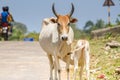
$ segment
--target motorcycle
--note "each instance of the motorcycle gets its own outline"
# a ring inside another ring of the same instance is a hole
[[[2,36],[6,42],[8,39],[8,25],[9,27],[8,23],[2,23]]]

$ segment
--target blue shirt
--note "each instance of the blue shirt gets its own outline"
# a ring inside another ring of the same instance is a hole
[[[6,12],[2,12],[1,15],[2,19],[2,23],[3,23],[6,22],[4,23],[8,22],[7,19],[7,18],[9,14]]]

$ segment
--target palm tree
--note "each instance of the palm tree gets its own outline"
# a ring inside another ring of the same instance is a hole
[[[94,27],[94,23],[90,20],[86,22],[84,27],[84,31],[87,33],[90,33],[93,27]]]

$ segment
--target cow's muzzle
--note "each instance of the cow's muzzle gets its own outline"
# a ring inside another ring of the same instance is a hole
[[[68,37],[67,36],[63,36],[62,39],[63,41],[67,41],[68,39]]]

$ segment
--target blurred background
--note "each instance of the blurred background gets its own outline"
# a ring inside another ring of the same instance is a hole
[[[9,37],[9,40],[24,40],[22,39],[31,37],[35,39],[33,40],[38,40],[38,36],[41,29],[41,25],[42,21],[44,18],[53,17],[54,15],[51,8],[52,4],[55,3],[55,7],[57,12],[61,14],[66,14],[70,12],[71,8],[71,3],[73,3],[75,8],[75,9],[74,13],[72,17],[74,17],[78,19],[78,21],[76,24],[72,24],[72,26],[74,30],[76,35],[75,36],[76,39],[84,37],[87,35],[90,37],[90,35],[91,31],[102,28],[108,27],[108,10],[107,6],[104,7],[103,5],[106,0],[63,0],[65,1],[59,0],[0,0],[0,12],[2,12],[2,7],[5,6],[9,6],[9,10],[11,14],[12,14],[15,21],[14,24],[12,36]],[[114,6],[110,6],[111,24],[109,25],[114,26],[115,26],[120,24],[120,1],[118,0],[113,0],[114,4],[115,4]]]

